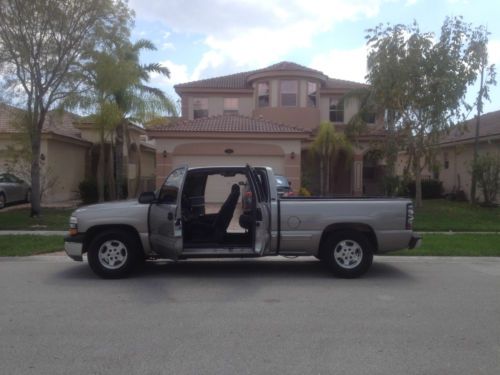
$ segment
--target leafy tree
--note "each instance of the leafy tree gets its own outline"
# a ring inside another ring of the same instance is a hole
[[[479,155],[472,166],[472,174],[475,178],[483,192],[484,201],[485,205],[492,206],[496,200],[496,197],[500,189],[500,154],[498,153],[494,155],[489,154]]]
[[[479,145],[480,124],[481,116],[483,112],[483,104],[484,100],[490,100],[489,91],[491,85],[496,85],[496,74],[495,65],[488,65],[488,54],[487,47],[489,34],[483,26],[478,29],[478,35],[477,39],[471,48],[479,57],[479,62],[478,69],[480,78],[479,79],[479,88],[476,101],[474,105],[476,108],[476,117],[475,136],[473,154],[473,165],[477,165]],[[470,193],[471,203],[476,203],[476,187],[477,183],[476,174],[472,173],[471,178],[471,188]]]
[[[344,151],[348,155],[352,155],[353,151],[352,146],[345,134],[336,131],[333,124],[329,122],[320,123],[319,131],[311,145],[311,151],[319,158],[320,168],[320,194],[323,195],[329,194],[333,191],[333,187],[331,184],[332,178],[332,170],[334,169],[336,161],[340,151]]]
[[[0,0],[0,67],[4,75],[4,85],[26,109],[32,155],[31,162],[31,179],[32,191],[31,216],[40,215],[40,157],[41,135],[48,111],[55,108],[68,94],[79,90],[82,82],[81,66],[88,52],[94,50],[101,40],[102,35],[109,35],[118,30],[131,16],[129,9],[122,0],[82,0],[78,1],[60,0]]]
[[[384,107],[390,124],[399,144],[405,148],[412,163],[411,167],[416,181],[416,207],[422,206],[421,173],[426,164],[431,160],[433,147],[440,135],[454,123],[463,119],[462,104],[468,86],[474,82],[477,76],[478,55],[471,48],[481,35],[480,30],[472,28],[470,24],[464,23],[461,18],[446,18],[441,28],[440,36],[436,39],[432,33],[421,32],[416,22],[411,25],[379,25],[373,29],[368,30],[367,41],[369,48],[367,81],[372,85],[374,99],[379,107]]]

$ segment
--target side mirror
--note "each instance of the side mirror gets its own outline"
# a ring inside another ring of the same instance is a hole
[[[138,199],[138,202],[142,204],[148,204],[152,203],[156,201],[156,196],[154,192],[145,192],[141,193]]]

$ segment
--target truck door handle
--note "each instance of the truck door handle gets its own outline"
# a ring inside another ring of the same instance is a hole
[[[170,211],[167,216],[167,219],[170,221],[174,220],[173,219],[173,215]]]

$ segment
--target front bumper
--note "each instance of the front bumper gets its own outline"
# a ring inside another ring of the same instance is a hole
[[[417,234],[413,234],[413,235],[410,240],[408,247],[410,249],[412,249],[417,248],[421,246],[422,238],[423,237]]]
[[[67,254],[70,258],[76,261],[83,261],[83,246],[84,234],[79,234],[75,236],[68,236],[64,238],[64,247]]]

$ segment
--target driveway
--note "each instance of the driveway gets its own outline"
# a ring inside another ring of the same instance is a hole
[[[70,261],[58,256],[0,259],[0,373],[6,374],[360,374],[500,374],[500,258],[421,258],[377,257],[371,271],[363,279],[349,280],[334,279],[314,259],[296,260],[273,258],[260,260],[161,262],[149,264],[133,278],[122,280],[100,280],[93,275],[87,265]]]

